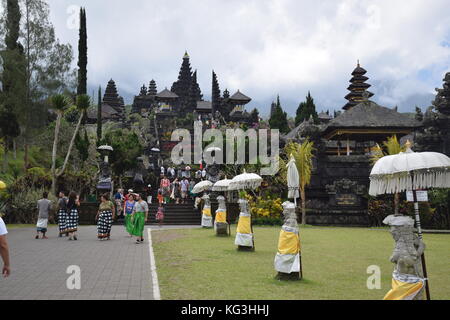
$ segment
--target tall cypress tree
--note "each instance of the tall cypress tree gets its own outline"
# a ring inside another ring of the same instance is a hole
[[[312,116],[316,124],[317,122],[318,124],[318,116],[314,102],[314,100],[311,95],[309,91],[305,102],[300,103],[296,113],[295,124],[297,126],[303,122],[305,120],[309,120]]]
[[[3,71],[1,75],[1,79],[3,90],[1,93],[0,124],[0,134],[4,140],[4,157],[3,170],[6,171],[7,159],[7,154],[11,140],[20,135],[20,128],[18,118],[21,108],[25,102],[26,92],[26,63],[23,46],[19,43],[20,25],[21,15],[18,0],[7,0],[6,27],[6,33],[5,40],[6,48],[0,53],[3,61]]]
[[[102,99],[101,94],[102,96],[101,86],[99,86],[98,93],[98,97],[97,116],[97,143],[99,144],[102,138]]]
[[[220,88],[217,77],[216,73],[213,70],[212,75],[212,112],[214,116],[217,110],[218,111],[222,111],[220,110],[221,102],[221,93]],[[222,115],[225,116],[227,115]]]
[[[85,9],[81,7],[80,12],[80,23],[79,36],[78,49],[79,53],[78,60],[78,68],[79,66],[78,75],[78,83],[77,94],[80,95],[87,94],[87,66],[88,62],[87,51],[87,33],[86,14]]]
[[[280,97],[278,95],[276,106],[273,113],[270,118],[269,123],[271,129],[279,129],[281,133],[285,134],[289,133],[290,129],[288,124],[287,113],[283,111],[280,101]]]

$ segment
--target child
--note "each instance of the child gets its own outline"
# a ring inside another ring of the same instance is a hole
[[[160,207],[163,204],[164,200],[163,194],[162,194],[163,192],[161,188],[158,191],[158,200]]]
[[[158,210],[157,214],[156,215],[156,221],[158,221],[159,225],[159,227],[161,227],[164,221],[164,208],[162,204],[160,204]]]

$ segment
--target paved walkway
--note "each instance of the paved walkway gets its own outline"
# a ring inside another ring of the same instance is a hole
[[[69,241],[65,238],[57,238],[57,228],[49,229],[49,240],[34,240],[35,230],[28,228],[10,230],[8,237],[11,254],[12,274],[8,279],[0,278],[0,300],[68,300],[86,299],[111,300],[153,300],[153,282],[150,264],[150,253],[146,230],[144,234],[146,239],[144,244],[136,245],[135,240],[127,237],[123,226],[113,226],[111,241],[96,241],[96,226],[80,227],[78,241]],[[68,266],[79,266],[81,271],[81,290],[69,290],[66,283],[71,274],[66,273]],[[158,226],[151,229],[159,230]]]

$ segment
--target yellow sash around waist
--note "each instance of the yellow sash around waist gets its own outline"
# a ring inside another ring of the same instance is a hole
[[[281,230],[279,240],[278,248],[278,252],[281,254],[293,254],[295,255],[299,253],[301,248],[300,249],[300,245],[299,236],[298,235],[292,232],[287,232],[283,230]]]
[[[216,214],[215,221],[218,223],[224,223],[228,222],[226,220],[226,215],[227,217],[226,211],[217,211]]]
[[[211,216],[211,208],[207,208],[203,209],[202,213],[204,214],[202,215]]]
[[[246,234],[251,234],[251,217],[249,216],[241,216],[239,219],[237,230],[237,233]]]
[[[396,280],[397,279],[392,279],[392,290],[389,291],[383,300],[412,300],[419,292],[423,287],[423,282],[413,283],[408,283]]]

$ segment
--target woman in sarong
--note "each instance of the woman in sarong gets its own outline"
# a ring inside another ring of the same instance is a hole
[[[106,240],[110,240],[110,236],[111,232],[112,224],[114,217],[114,204],[110,201],[109,194],[106,193],[101,196],[101,201],[98,212],[96,218],[97,222],[98,239],[102,241]]]
[[[133,230],[132,216],[135,203],[134,195],[130,195],[127,201],[125,201],[124,210],[123,209],[125,216],[125,227],[128,234],[132,237],[132,228]]]
[[[149,210],[148,205],[141,197],[141,195],[137,194],[136,197],[137,202],[135,204],[133,211],[133,226],[132,235],[136,236],[137,238],[136,243],[139,244],[144,242],[144,238],[143,235],[146,221],[148,220],[148,214]]]
[[[78,240],[77,237],[78,226],[79,220],[79,213],[78,211],[80,204],[78,196],[75,192],[71,191],[69,195],[69,199],[67,205],[67,219],[66,221],[67,231],[69,238],[68,240]]]
[[[59,237],[61,237],[64,235],[68,236],[67,229],[67,204],[68,200],[63,191],[59,193],[58,210],[58,221],[59,233]]]

